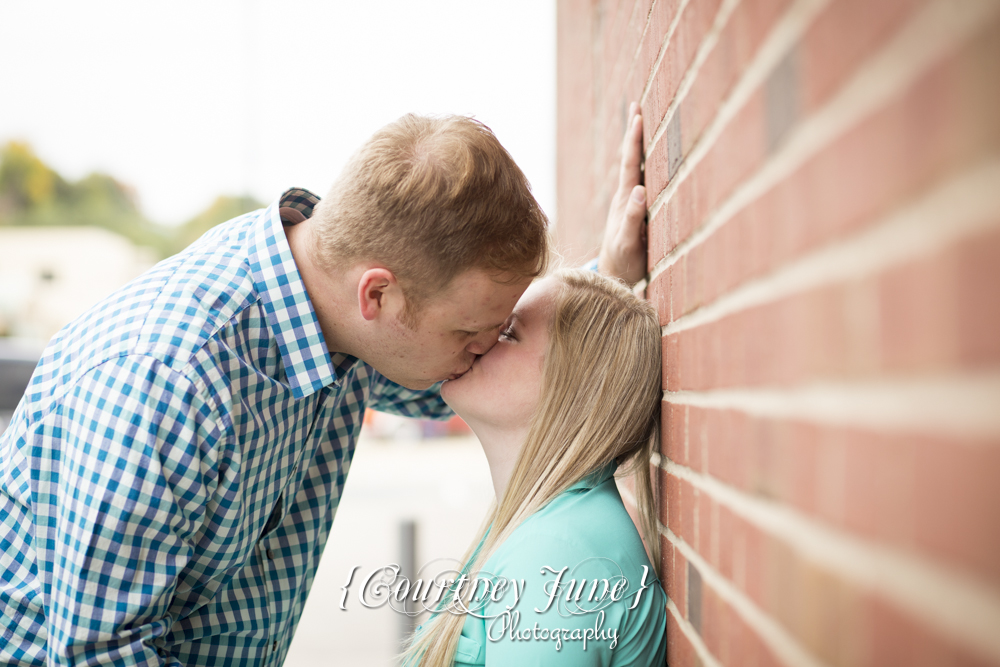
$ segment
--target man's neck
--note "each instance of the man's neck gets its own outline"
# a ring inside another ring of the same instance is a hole
[[[316,261],[312,248],[313,241],[309,219],[297,223],[285,225],[284,229],[292,255],[301,276],[324,337],[328,352],[333,353],[338,352],[354,356],[360,356],[351,343],[351,315],[357,316],[356,295],[343,274],[320,266]]]

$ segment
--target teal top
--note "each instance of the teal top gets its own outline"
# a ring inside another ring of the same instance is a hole
[[[644,549],[640,536],[624,507],[613,477],[617,465],[613,462],[575,484],[517,527],[486,563],[480,576],[505,583],[507,588],[492,587],[486,595],[483,583],[474,589],[481,602],[466,618],[455,656],[455,665],[522,666],[574,666],[665,665],[666,639],[666,597]]]

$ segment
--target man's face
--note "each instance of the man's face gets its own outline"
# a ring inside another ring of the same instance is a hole
[[[439,381],[458,378],[469,369],[476,357],[489,351],[498,340],[499,330],[530,283],[530,278],[520,279],[513,283],[498,282],[482,269],[470,269],[458,275],[441,293],[428,297],[409,326],[396,317],[390,322],[388,332],[368,362],[389,379],[411,389],[425,389]]]
[[[541,389],[544,358],[549,345],[550,331],[556,299],[560,283],[552,276],[531,285],[521,298],[499,334],[499,342],[486,354],[477,358],[469,372],[458,379],[446,382],[441,389],[442,397],[451,408],[475,429],[480,425],[489,425],[509,431],[518,428],[527,428],[538,403]],[[516,458],[516,446],[511,455]]]

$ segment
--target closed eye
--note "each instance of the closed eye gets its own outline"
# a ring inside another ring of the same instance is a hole
[[[509,326],[506,328],[501,330],[498,340],[505,340],[503,339],[512,340],[517,340],[514,334],[514,326]]]

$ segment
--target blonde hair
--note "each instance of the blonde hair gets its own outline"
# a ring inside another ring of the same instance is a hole
[[[511,281],[544,274],[548,255],[547,219],[533,196],[525,176],[486,124],[464,116],[427,117],[409,114],[378,130],[355,154],[313,213],[315,232],[313,250],[321,265],[330,266],[346,261],[373,260],[382,263],[395,274],[408,300],[417,302],[447,286],[454,277],[468,268],[482,268],[497,276],[508,273]]]
[[[564,270],[554,274],[561,284],[555,299],[548,347],[543,368],[540,398],[503,498],[493,508],[463,559],[468,565],[466,571],[471,579],[497,549],[522,522],[576,482],[615,459],[635,475],[636,496],[643,535],[651,552],[653,566],[659,577],[660,545],[656,524],[655,495],[650,476],[650,454],[658,445],[661,390],[661,343],[658,317],[652,306],[635,295],[621,283],[589,271]],[[432,616],[405,655],[408,663],[419,659],[421,667],[450,667],[465,618],[463,614],[442,612]]]

